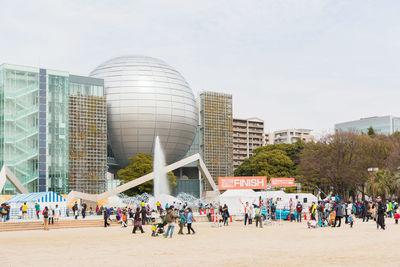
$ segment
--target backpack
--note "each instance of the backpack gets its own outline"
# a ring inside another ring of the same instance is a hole
[[[298,212],[301,212],[302,210],[302,206],[300,205],[299,204],[296,208]]]
[[[6,207],[2,207],[1,212],[2,214],[6,214],[7,212],[5,208]]]
[[[44,218],[48,218],[48,211],[44,210],[43,209],[43,213],[42,213],[44,217]]]
[[[324,209],[322,204],[318,205],[318,210],[319,212],[323,212],[323,208]]]

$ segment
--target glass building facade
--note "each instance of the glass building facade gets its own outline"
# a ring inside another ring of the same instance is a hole
[[[1,97],[0,124],[1,128],[0,151],[1,165],[7,165],[16,175],[27,189],[32,192],[45,191],[54,191],[58,193],[67,192],[68,184],[68,98],[69,92],[68,73],[64,72],[28,67],[4,64],[0,68],[0,93]],[[15,193],[15,189],[8,183],[3,189],[4,193]]]
[[[99,186],[93,184],[90,186],[97,187],[96,192],[105,191],[106,153],[106,107],[103,95],[103,80],[71,75],[67,72],[7,64],[2,64],[0,68],[0,169],[4,164],[13,172],[29,192],[39,192],[52,191],[62,194],[70,192],[70,140],[75,141],[70,135],[70,116],[74,119],[73,123],[77,123],[77,119],[81,115],[79,122],[81,126],[89,131],[86,139],[78,144],[85,147],[88,157],[84,159],[88,162],[97,162],[93,165],[89,163],[84,167],[95,177],[100,177],[101,182]],[[8,181],[0,194],[13,194],[17,191]],[[95,141],[102,144],[98,150],[93,148]],[[70,100],[75,101],[71,109]],[[94,117],[89,119],[85,115]]]
[[[335,132],[355,132],[361,134],[368,134],[368,128],[372,127],[376,134],[382,134],[389,135],[395,132],[400,131],[400,117],[396,117],[388,115],[389,116],[372,117],[366,118],[362,118],[359,120],[346,122],[335,124]]]

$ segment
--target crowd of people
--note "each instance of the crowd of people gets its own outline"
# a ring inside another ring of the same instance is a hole
[[[118,209],[103,207],[104,206],[96,207],[96,214],[103,214],[104,222],[104,227],[110,226],[110,221],[116,220],[115,221],[121,224],[121,227],[128,227],[129,221],[132,221],[133,228],[132,233],[135,234],[139,229],[141,233],[144,233],[143,225],[147,224],[151,224],[152,236],[156,236],[160,235],[172,238],[174,231],[175,225],[178,224],[179,228],[178,234],[184,234],[183,230],[185,226],[187,229],[187,234],[195,234],[195,230],[193,229],[192,224],[195,221],[192,209],[186,205],[188,203],[173,203],[170,207],[167,203],[163,209],[158,201],[156,205],[157,209],[155,210],[151,209],[150,206],[145,204],[145,202],[141,202],[140,206],[134,207],[116,208]],[[158,222],[156,222],[156,217],[158,218]]]
[[[362,219],[362,222],[367,222],[372,219],[376,222],[377,229],[386,230],[385,219],[394,217],[396,225],[400,217],[399,205],[396,201],[388,200],[384,203],[379,195],[375,201],[360,201],[354,202],[350,201],[346,202],[340,200],[340,199],[337,195],[334,201],[321,201],[317,203],[312,203],[310,210],[311,219],[308,223],[310,228],[314,228],[318,226],[323,227],[329,226],[334,227],[341,227],[343,217],[346,223],[353,227],[355,219],[356,218]]]
[[[262,228],[265,223],[271,223],[278,218],[282,219],[283,215],[287,216],[287,221],[301,223],[302,219],[306,219],[309,228],[326,227],[342,227],[342,220],[352,228],[356,218],[363,222],[374,220],[378,229],[386,230],[385,218],[394,218],[396,225],[400,218],[400,211],[398,202],[391,200],[383,201],[381,197],[377,197],[375,201],[353,201],[344,202],[337,196],[331,200],[315,202],[305,208],[300,201],[291,200],[285,204],[285,208],[279,207],[280,214],[277,210],[283,199],[269,199],[250,202],[241,202],[243,208],[244,226],[253,225]],[[103,216],[104,220],[104,227],[110,226],[110,220],[120,223],[122,227],[128,227],[129,221],[133,226],[132,234],[138,231],[144,233],[143,225],[151,225],[151,235],[156,236],[160,235],[172,238],[175,226],[179,226],[178,234],[184,234],[183,230],[187,227],[187,234],[195,234],[193,227],[194,218],[192,208],[185,202],[176,202],[162,206],[160,202],[156,203],[155,210],[148,205],[143,200],[139,205],[122,208],[117,208],[101,206],[96,206],[95,211],[84,202],[79,207],[77,202],[65,211],[67,218],[72,211],[72,215],[76,220],[80,216],[84,219],[89,214]],[[203,204],[200,199],[197,207],[200,214],[205,214],[212,225],[217,227],[228,226],[232,218],[227,204],[221,205],[213,203]],[[38,202],[34,204],[35,218],[43,217],[45,229],[48,229],[48,225],[58,221],[63,214],[58,204],[54,208],[46,206],[42,211]],[[0,214],[3,222],[8,221],[10,216],[10,205],[3,203],[0,207]],[[19,207],[21,219],[26,219],[28,207],[26,202]]]

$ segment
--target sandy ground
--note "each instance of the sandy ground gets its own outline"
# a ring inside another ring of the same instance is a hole
[[[374,222],[364,223],[357,221],[353,229],[346,225],[336,228],[307,229],[305,222],[300,224],[284,222],[258,229],[253,225],[245,227],[239,222],[234,223],[227,227],[214,228],[208,223],[196,223],[192,226],[198,232],[194,235],[177,236],[175,231],[173,238],[151,237],[150,226],[145,226],[146,233],[133,235],[131,227],[123,229],[119,227],[52,230],[48,232],[42,231],[28,231],[0,233],[0,266],[162,266],[306,266],[400,266],[400,225],[394,225],[394,221],[389,219],[387,231],[377,231]]]

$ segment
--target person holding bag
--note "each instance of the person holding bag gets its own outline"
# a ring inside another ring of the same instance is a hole
[[[44,209],[42,214],[44,219],[44,230],[49,230],[48,223],[49,214],[49,210],[47,206],[46,205],[45,209]]]

